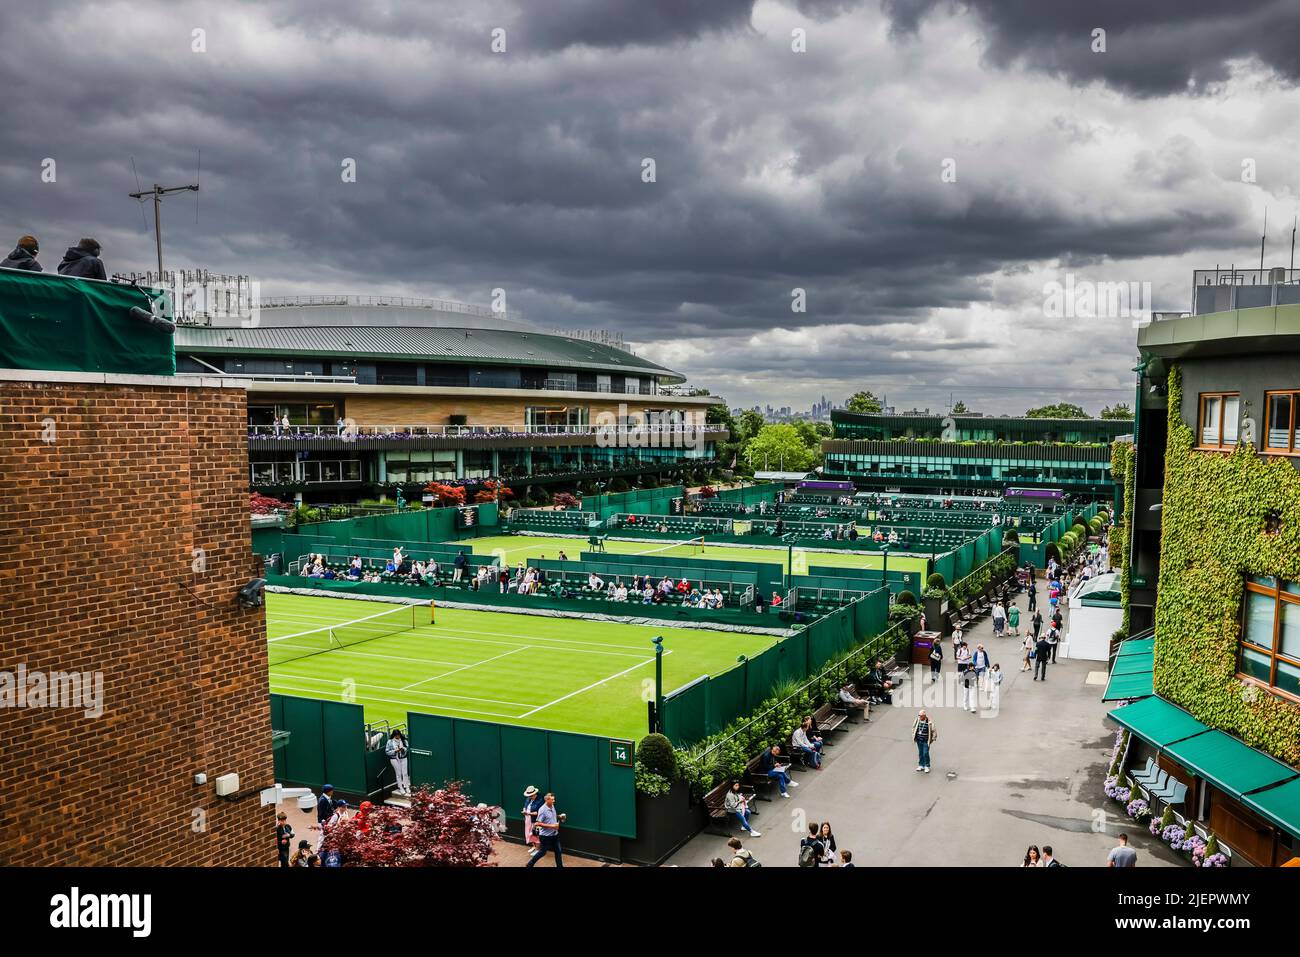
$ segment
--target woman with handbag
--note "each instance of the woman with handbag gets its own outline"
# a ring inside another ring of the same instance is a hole
[[[540,837],[533,831],[538,811],[544,803],[544,799],[536,787],[529,785],[524,792],[525,803],[522,810],[522,814],[524,822],[524,840],[527,845],[534,847],[540,847]]]

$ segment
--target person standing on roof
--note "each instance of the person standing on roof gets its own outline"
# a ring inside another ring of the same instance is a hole
[[[7,258],[0,262],[0,268],[9,268],[28,271],[39,272],[44,271],[36,259],[39,249],[39,242],[34,236],[25,235],[20,237],[14,249]]]
[[[76,246],[69,247],[58,267],[59,274],[68,276],[103,280],[107,279],[105,268],[100,258],[101,247],[97,240],[90,238],[82,238]]]

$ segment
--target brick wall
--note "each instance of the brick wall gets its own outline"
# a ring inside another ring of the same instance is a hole
[[[205,387],[180,379],[161,383],[0,382],[0,466],[5,498],[0,509],[0,618],[0,671],[103,672],[103,714],[92,718],[79,709],[0,708],[0,865],[265,865],[274,863],[274,807],[260,807],[258,790],[273,783],[264,615],[237,607],[235,591],[260,571],[251,551],[246,496],[245,394],[239,389]],[[230,771],[240,775],[240,793],[235,800],[215,797],[214,778]],[[203,549],[206,570],[194,571],[195,548]],[[192,783],[200,770],[209,776],[205,786]]]

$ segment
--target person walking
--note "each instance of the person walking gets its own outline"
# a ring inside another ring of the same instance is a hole
[[[539,847],[532,855],[525,866],[530,868],[550,851],[554,852],[556,868],[563,868],[562,853],[560,838],[560,829],[566,816],[555,811],[555,795],[548,792],[545,796],[544,804],[538,809],[536,823],[534,829],[539,839]]]
[[[522,809],[522,814],[524,825],[524,840],[525,844],[535,849],[541,845],[539,835],[535,833],[536,815],[545,802],[543,797],[535,786],[530,785],[525,789],[524,794],[525,803]]]
[[[405,736],[401,730],[394,730],[391,734],[385,748],[385,752],[395,773],[396,781],[396,795],[407,796],[410,792],[410,781],[408,765],[408,753],[409,749]]]
[[[1032,632],[1032,637],[1036,640],[1042,631],[1043,619],[1041,613],[1035,610],[1031,618],[1030,625],[1030,629]]]
[[[1057,654],[1061,642],[1060,633],[1057,628],[1051,628],[1048,633],[1048,640],[1051,651],[1051,663],[1055,664],[1057,661]]]
[[[1020,612],[1017,605],[1011,604],[1007,611],[1007,621],[1012,635],[1019,637],[1019,631],[1018,629],[1020,617]]]
[[[1027,632],[1023,639],[1022,646],[1023,658],[1021,671],[1023,672],[1032,670],[1033,666],[1032,662],[1036,645],[1036,640],[1033,634]]]
[[[993,607],[992,612],[992,624],[995,637],[1001,637],[1006,627],[1007,612],[1002,602],[996,602]]]
[[[1136,866],[1137,854],[1136,850],[1129,846],[1127,834],[1121,833],[1118,837],[1119,844],[1109,852],[1107,866],[1114,868],[1126,868]]]
[[[939,678],[943,659],[942,642],[940,636],[936,636],[933,642],[929,655],[929,660],[932,684],[936,683]]]
[[[1037,607],[1036,590],[1036,584],[1031,575],[1027,588],[1028,600],[1028,609],[1031,613],[1036,611]]]
[[[7,268],[37,272],[44,271],[35,256],[39,253],[39,242],[34,236],[25,235],[20,237],[14,249],[0,264],[0,268]]]
[[[1000,700],[1001,688],[1004,676],[999,663],[993,664],[988,676],[989,702],[990,709],[995,711],[1000,708]]]
[[[977,710],[976,706],[978,699],[979,685],[974,667],[968,667],[965,671],[961,673],[959,678],[962,690],[962,709],[974,714]]]
[[[913,723],[911,735],[918,748],[918,763],[916,771],[930,774],[931,768],[931,756],[930,751],[931,745],[937,741],[937,728],[924,709],[921,709]]]
[[[1041,867],[1041,857],[1039,849],[1036,845],[1031,845],[1027,850],[1023,859],[1022,868],[1037,867]]]
[[[983,687],[986,674],[991,664],[990,659],[982,643],[978,644],[971,660],[971,668],[975,674],[977,686]]]
[[[1034,680],[1046,680],[1046,672],[1052,648],[1051,644],[1045,635],[1038,639],[1034,650],[1035,668]]]
[[[1042,867],[1062,867],[1059,861],[1054,858],[1053,849],[1051,845],[1044,845],[1042,849]]]

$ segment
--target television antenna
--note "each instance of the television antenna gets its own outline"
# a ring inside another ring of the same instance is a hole
[[[155,183],[152,188],[127,194],[132,198],[142,202],[145,197],[152,197],[155,216],[155,229],[158,272],[161,277],[163,269],[160,208],[162,198],[166,195],[188,191],[198,192],[200,186],[196,183],[190,185],[171,187],[164,187]]]

